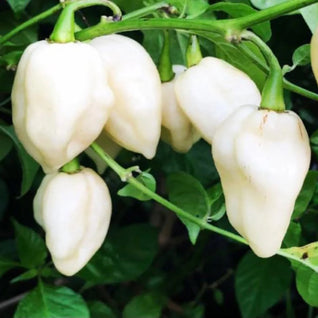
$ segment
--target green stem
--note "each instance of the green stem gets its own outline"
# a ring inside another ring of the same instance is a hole
[[[165,2],[160,2],[158,3],[136,10],[124,15],[122,18],[122,20],[128,20],[140,18],[148,15],[158,10],[163,9],[167,9],[171,6]]]
[[[77,40],[83,41],[91,39],[98,36],[103,35],[122,32],[127,31],[144,30],[153,29],[180,29],[194,31],[206,31],[219,33],[224,35],[226,29],[227,21],[219,20],[220,21],[212,20],[192,20],[172,18],[171,19],[155,18],[149,19],[127,20],[112,23],[106,23],[103,21],[96,25],[76,33],[75,36]]]
[[[258,11],[254,13],[243,17],[237,18],[232,20],[233,24],[232,25],[234,29],[238,29],[243,30],[254,25],[277,18],[278,17],[296,10],[318,2],[318,0],[290,0],[274,6],[273,6],[263,10]]]
[[[62,3],[59,3],[53,7],[33,17],[15,28],[8,33],[1,37],[0,38],[0,45],[3,44],[20,32],[29,27],[36,24],[50,16],[54,14],[62,9]]]
[[[69,162],[62,167],[61,170],[63,172],[70,174],[78,172],[81,169],[80,166],[78,158],[75,158]]]
[[[283,87],[288,90],[295,93],[313,100],[318,101],[318,94],[303,88],[295,84],[284,78],[283,79]],[[238,46],[239,49],[257,65],[260,69],[266,73],[270,72],[269,71],[269,67],[256,55],[243,43],[240,43]]]
[[[121,19],[122,15],[121,11],[117,5],[110,1],[106,0],[78,0],[78,1],[67,4],[60,15],[52,33],[50,37],[51,41],[60,43],[75,42],[75,35],[74,37],[75,30],[75,22],[74,15],[75,11],[79,10],[79,9],[88,7],[93,6],[101,5],[105,6],[109,8],[113,11],[113,20],[116,21]]]
[[[170,39],[169,32],[168,30],[164,30],[163,35],[164,33],[164,41],[163,46],[160,57],[159,58],[159,63],[158,68],[160,76],[161,82],[168,82],[172,80],[174,76],[174,74],[170,56]]]
[[[278,61],[276,57],[268,46],[258,36],[253,33],[249,31],[243,31],[241,35],[242,39],[248,40],[254,43],[260,50],[264,56],[269,66],[269,73],[267,79],[263,88],[262,95],[261,108],[266,109],[277,111],[285,111],[285,106],[283,94],[283,76],[281,68]]]
[[[189,41],[186,52],[186,56],[187,66],[188,68],[192,66],[197,65],[202,59],[202,55],[198,38],[196,35],[191,35],[189,39]]]
[[[206,223],[206,221],[198,218],[194,216],[173,204],[169,201],[160,196],[149,189],[133,177],[131,175],[131,171],[122,167],[108,155],[104,152],[102,148],[95,143],[90,146],[119,176],[123,180],[127,180],[127,182],[147,195],[157,202],[174,212],[179,216],[184,218],[200,226],[200,228],[209,230],[241,243],[243,244],[247,244],[246,240],[240,236],[235,234],[219,228],[210,224]]]

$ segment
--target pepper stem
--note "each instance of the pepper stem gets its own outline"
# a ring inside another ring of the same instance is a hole
[[[241,37],[254,43],[259,48],[266,60],[269,67],[269,74],[264,85],[262,93],[262,100],[260,105],[262,109],[268,109],[276,111],[281,112],[285,110],[285,106],[283,92],[283,77],[282,70],[278,61],[276,57],[268,46],[257,36],[253,33],[249,31],[242,31]]]
[[[60,15],[50,37],[51,41],[60,43],[75,42],[75,21],[74,12],[82,8],[98,5],[102,5],[110,8],[113,12],[113,21],[117,21],[121,19],[122,15],[120,8],[114,3],[110,1],[106,0],[80,0],[75,2],[71,2],[65,6]]]
[[[160,75],[161,82],[168,82],[172,80],[174,76],[174,74],[170,56],[170,38],[168,29],[163,31],[164,37],[164,41],[163,46],[159,60],[158,70]]]
[[[78,158],[74,158],[74,159],[64,165],[61,169],[61,171],[70,174],[75,173],[79,171],[81,169],[80,166]]]
[[[189,39],[188,48],[187,46],[186,55],[186,63],[188,68],[197,64],[202,60],[202,55],[198,38],[196,35],[191,35]]]

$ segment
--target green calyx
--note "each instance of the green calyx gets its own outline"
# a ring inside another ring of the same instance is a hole
[[[188,68],[192,66],[197,65],[202,59],[202,55],[199,42],[197,36],[195,35],[191,35],[189,39],[188,48],[187,46],[186,55],[186,63]]]
[[[79,172],[81,169],[78,158],[75,158],[63,166],[60,170],[65,173],[71,174]]]
[[[257,45],[260,50],[265,58],[267,63],[269,67],[269,73],[262,91],[262,98],[260,108],[265,109],[281,112],[285,111],[285,105],[283,93],[283,77],[282,70],[276,57],[267,45],[257,36],[253,33],[249,31],[243,31],[241,35],[242,39],[248,40],[252,42]]]
[[[72,1],[68,2],[62,11],[58,19],[50,38],[52,42],[62,43],[75,42],[75,19],[74,15],[76,11],[82,8],[98,5],[102,5],[108,7],[113,11],[113,15],[112,20],[117,21],[121,19],[122,15],[121,11],[117,5],[110,1],[106,0],[81,0],[77,1]]]
[[[164,33],[164,41],[163,46],[159,60],[158,70],[160,75],[161,82],[167,82],[171,81],[174,77],[174,74],[170,56],[170,41],[169,32],[168,30],[164,30],[163,35]]]

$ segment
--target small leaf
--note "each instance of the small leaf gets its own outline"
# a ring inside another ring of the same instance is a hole
[[[22,165],[23,176],[22,180],[21,193],[20,195],[23,196],[30,188],[33,182],[35,176],[38,170],[39,166],[34,160],[31,156],[29,156],[16,136],[14,130],[12,126],[8,126],[0,125],[0,131],[10,137],[12,141],[13,141],[19,156],[20,161]]]
[[[89,318],[89,312],[85,302],[80,295],[68,288],[64,287],[55,287],[44,284],[41,281],[38,286],[32,291],[26,295],[18,305],[17,309],[14,315],[14,318],[27,318],[25,317],[40,318]]]
[[[285,74],[292,71],[298,66],[302,66],[310,64],[311,59],[310,58],[310,46],[308,43],[297,48],[294,52],[292,58],[293,64],[292,66],[284,65],[283,70],[283,74]]]
[[[205,219],[209,212],[209,199],[207,194],[201,183],[196,179],[190,175],[183,172],[179,172],[168,175],[167,182],[168,193],[170,201],[187,212],[194,216],[198,217],[200,219]],[[182,217],[178,216],[187,228],[191,242],[195,244],[200,231],[200,226]]]
[[[150,199],[152,198],[145,194],[140,190],[130,184],[129,184],[120,189],[117,194],[120,196],[127,197],[131,197],[137,199],[141,201],[145,201],[152,200]],[[154,177],[150,174],[146,172],[142,172],[136,179],[149,189],[154,192],[156,191],[156,181]]]
[[[15,283],[17,282],[29,280],[36,277],[38,273],[39,272],[35,269],[32,269],[25,272],[11,280],[10,283]]]
[[[317,185],[318,175],[318,171],[309,170],[303,184],[302,188],[296,200],[294,210],[292,215],[292,219],[295,219],[300,217],[307,209],[309,204],[313,197]]]
[[[224,304],[224,296],[221,290],[219,289],[213,289],[213,297],[216,303],[220,306]]]
[[[148,225],[146,224],[135,224],[120,229],[107,237],[102,247],[94,256],[84,269],[79,272],[79,276],[87,281],[92,285],[97,284],[108,283],[110,284],[135,279],[143,273],[151,264],[157,252],[157,231]]]
[[[45,260],[47,256],[47,252],[45,244],[43,240],[40,235],[35,232],[31,229],[22,225],[15,221],[13,221],[16,237],[16,241],[18,253],[22,264],[28,268],[32,268],[37,267],[44,264]]]
[[[250,252],[248,252],[239,263],[235,277],[235,287],[236,295],[243,318],[252,318],[260,316],[262,314],[268,309],[279,301],[289,287],[291,282],[291,272],[289,264],[286,260],[277,256],[265,259],[258,258]]]
[[[304,300],[311,306],[318,307],[318,273],[309,268],[302,265],[301,265],[297,267],[296,274],[296,286],[299,293]]]
[[[123,311],[123,318],[160,318],[162,309],[166,302],[166,297],[158,293],[154,292],[149,292],[137,296],[132,299],[125,307]]]
[[[225,200],[222,189],[221,183],[217,183],[217,184],[208,189],[207,192],[210,204],[210,210],[209,219],[215,221],[217,221],[221,219],[224,215],[226,211],[225,204]]]

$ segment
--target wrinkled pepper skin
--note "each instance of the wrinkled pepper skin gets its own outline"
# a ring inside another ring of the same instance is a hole
[[[104,62],[104,69],[109,75],[110,86],[115,96],[115,105],[106,124],[105,129],[114,140],[117,143],[128,150],[143,154],[146,158],[150,159],[154,157],[160,136],[161,126],[161,84],[159,75],[155,65],[146,50],[137,42],[127,37],[119,35],[108,35],[95,38],[90,43],[91,46],[98,50]]]
[[[34,199],[34,215],[37,222],[43,228],[46,233],[46,244],[51,254],[55,267],[63,274],[69,276],[73,275],[85,266],[90,259],[100,247],[104,240],[107,233],[111,216],[112,205],[108,189],[104,181],[92,170],[88,168],[83,168],[80,172],[69,174],[61,172],[46,175],[41,184]]]
[[[168,143],[169,143],[174,150],[181,153],[185,153],[189,151],[192,146],[200,137],[199,133],[197,131],[178,103],[176,96],[175,89],[175,84],[177,77],[185,71],[186,71],[186,67],[181,65],[174,65],[173,69],[175,76],[172,80],[168,82],[162,83],[162,127],[161,138]]]
[[[267,110],[258,110],[258,106],[242,106],[220,125],[213,138],[212,154],[220,176],[225,198],[227,214],[231,224],[248,242],[255,254],[261,257],[270,257],[278,251],[288,227],[296,199],[300,191],[309,167],[311,154],[308,136],[305,128],[300,118],[293,111],[278,112]]]
[[[107,77],[102,67],[103,63],[97,51],[89,45],[84,43],[50,43],[46,41],[40,41],[30,45],[24,52],[18,67],[13,86],[12,95],[12,111],[14,128],[18,137],[29,154],[41,165],[46,174],[55,171],[81,153],[97,138],[104,126],[113,103],[113,95],[107,83]]]
[[[259,105],[261,100],[261,96],[259,91],[254,82],[244,73],[223,60],[212,57],[205,57],[196,65],[191,67],[177,78],[176,83],[176,94],[180,106],[204,139],[211,144],[213,135],[217,127],[221,123],[236,109],[240,106],[248,104]]]

